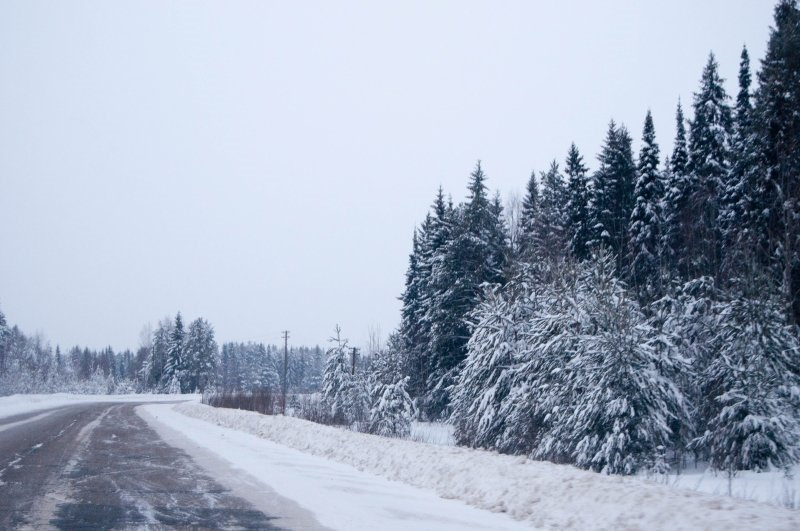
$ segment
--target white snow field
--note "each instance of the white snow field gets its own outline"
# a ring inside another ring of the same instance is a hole
[[[411,431],[408,439],[412,441],[433,444],[451,446],[455,446],[454,430],[454,426],[450,424],[435,422],[427,422],[413,421],[411,427]]]
[[[649,483],[636,478],[608,476],[565,466],[478,450],[385,438],[324,426],[291,417],[266,416],[246,411],[215,408],[192,402],[173,405],[143,405],[147,412],[238,468],[252,475],[316,515],[322,524],[337,529],[464,529],[477,528],[506,529],[525,524],[526,528],[621,529],[800,529],[800,512],[777,506]],[[464,505],[438,506],[458,499],[484,512]],[[495,522],[487,518],[511,516]]]
[[[641,473],[635,477],[640,480],[674,487],[678,487],[717,495],[730,496],[747,500],[769,503],[782,507],[800,509],[800,464],[792,467],[788,476],[782,469],[763,472],[743,471],[736,474],[729,483],[726,473],[711,470],[701,463],[696,467],[690,464],[678,473],[673,472],[669,474],[659,476]],[[455,446],[454,425],[438,422],[425,422],[413,421],[411,428],[411,433],[407,439],[411,441],[450,446]]]
[[[20,394],[0,397],[0,419],[13,416],[65,406],[78,403],[109,402],[171,402],[185,400],[199,400],[199,395],[134,394],[112,395],[86,395],[62,393],[52,394]]]
[[[796,465],[791,470],[788,478],[782,469],[765,472],[744,471],[738,472],[730,482],[726,473],[713,471],[705,468],[689,468],[682,470],[680,474],[673,473],[659,478],[641,478],[646,480],[664,484],[673,487],[685,488],[702,492],[719,495],[730,495],[737,498],[768,503],[778,506],[800,509],[800,466]]]
[[[277,495],[294,502],[302,509],[313,514],[321,526],[337,530],[404,531],[417,530],[458,531],[469,530],[500,531],[529,530],[530,526],[507,515],[478,509],[458,500],[441,498],[433,490],[415,487],[362,471],[327,457],[314,455],[266,440],[256,435],[179,413],[170,405],[143,405],[136,410],[171,444],[178,445],[193,457],[199,447],[226,461],[240,474],[250,476],[250,490],[263,490],[266,497]],[[165,428],[181,435],[189,444],[183,443],[172,434],[164,433]],[[252,485],[252,479],[262,482],[268,488],[260,489]],[[228,478],[217,476],[218,481],[226,485]],[[213,410],[238,414],[237,410]],[[211,407],[194,404],[201,407],[200,411]],[[296,514],[290,514],[290,519],[296,520]],[[202,462],[204,457],[198,454],[197,459]],[[388,454],[391,459],[401,457]]]

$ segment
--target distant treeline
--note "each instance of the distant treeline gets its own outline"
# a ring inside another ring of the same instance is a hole
[[[259,343],[225,343],[220,350],[215,340],[214,329],[209,322],[199,317],[185,327],[180,312],[174,319],[164,318],[153,331],[145,329],[139,349],[116,352],[110,347],[100,350],[77,347],[64,351],[58,346],[54,348],[40,335],[27,336],[16,326],[8,326],[5,315],[0,311],[0,394],[64,392],[97,394],[102,393],[175,393],[202,392],[212,388],[227,391],[241,391],[280,390],[283,374],[283,350],[274,345]],[[301,347],[289,348],[287,371],[287,381],[290,392],[313,392],[320,389],[324,364],[324,352],[318,347]]]

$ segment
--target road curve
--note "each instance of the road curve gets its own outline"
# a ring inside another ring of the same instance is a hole
[[[278,529],[274,521],[279,516],[266,514],[243,499],[234,495],[199,466],[183,451],[167,444],[134,410],[137,404],[92,403],[75,405],[0,419],[0,529],[63,529],[176,528]]]

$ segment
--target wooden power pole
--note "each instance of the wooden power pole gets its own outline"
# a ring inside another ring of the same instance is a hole
[[[286,330],[282,332],[282,334],[284,341],[284,356],[283,367],[282,390],[282,414],[285,415],[286,409],[286,403],[288,383],[288,345],[289,331]]]
[[[352,346],[351,363],[351,374],[353,375],[355,374],[356,364],[356,357],[358,349],[359,348],[353,347]]]

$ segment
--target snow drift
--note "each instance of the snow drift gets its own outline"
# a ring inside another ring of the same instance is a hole
[[[540,528],[570,528],[593,529],[616,528],[665,529],[709,528],[730,529],[800,529],[800,513],[764,504],[644,483],[634,478],[602,475],[565,466],[484,451],[419,443],[352,432],[289,417],[265,416],[246,411],[219,409],[195,403],[185,403],[174,406],[181,413],[225,427],[243,431],[292,448],[349,465],[361,470],[416,486],[432,489],[445,498],[459,499],[479,508],[506,513]]]

